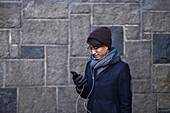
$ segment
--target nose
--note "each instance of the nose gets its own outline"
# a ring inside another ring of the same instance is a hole
[[[96,52],[93,48],[91,51],[92,54],[95,54]]]

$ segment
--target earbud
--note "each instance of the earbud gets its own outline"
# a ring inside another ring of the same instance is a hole
[[[108,47],[105,49],[108,50]]]

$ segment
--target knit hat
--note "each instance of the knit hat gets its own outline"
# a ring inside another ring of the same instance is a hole
[[[92,44],[94,46],[92,42],[97,41],[103,45],[107,46],[109,50],[110,48],[111,50],[112,41],[111,36],[111,32],[109,28],[105,27],[101,27],[97,29],[91,33],[90,34],[87,40],[88,45],[89,44]]]

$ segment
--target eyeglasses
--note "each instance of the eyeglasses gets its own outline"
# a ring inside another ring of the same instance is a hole
[[[87,49],[91,52],[93,51],[98,52],[98,49],[101,47],[90,47],[90,45]]]

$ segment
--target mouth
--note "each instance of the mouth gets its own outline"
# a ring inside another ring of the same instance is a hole
[[[96,54],[92,55],[96,58],[100,55],[94,55]]]

